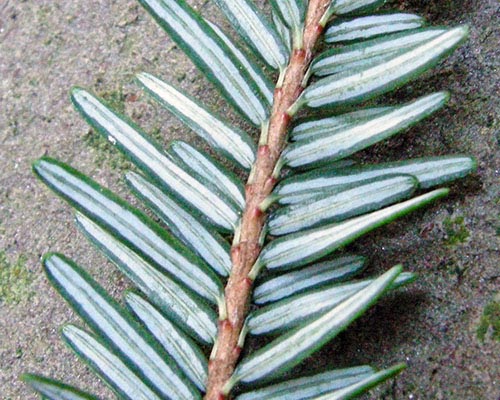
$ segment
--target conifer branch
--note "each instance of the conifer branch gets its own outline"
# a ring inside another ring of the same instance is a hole
[[[287,133],[292,116],[289,110],[297,100],[304,89],[303,83],[314,54],[314,49],[324,29],[323,18],[331,2],[330,0],[311,0],[309,4],[303,34],[302,47],[293,49],[291,57],[280,86],[275,89],[273,107],[267,132],[262,134],[268,136],[260,141],[256,160],[245,189],[246,207],[242,216],[238,237],[231,250],[233,267],[225,291],[227,314],[226,318],[219,321],[218,336],[209,364],[209,371],[206,400],[220,400],[226,398],[223,388],[233,372],[241,351],[239,339],[247,314],[252,291],[253,280],[248,276],[258,258],[261,248],[260,238],[267,215],[261,209],[260,205],[271,193],[277,181],[275,169],[286,141]]]
[[[476,168],[475,160],[466,156],[431,157],[357,166],[345,158],[407,129],[445,105],[450,95],[437,91],[404,104],[378,106],[319,118],[309,117],[291,125],[291,120],[303,105],[309,109],[356,105],[401,86],[437,64],[468,36],[468,27],[423,27],[423,18],[403,13],[365,15],[384,3],[380,0],[270,0],[274,19],[272,25],[251,0],[214,0],[246,45],[259,57],[261,64],[250,58],[222,30],[191,7],[188,0],[138,0],[228,102],[248,122],[263,129],[257,146],[252,137],[173,85],[143,71],[136,77],[140,86],[222,156],[250,172],[246,184],[214,158],[185,142],[175,141],[165,150],[135,123],[86,89],[74,87],[70,100],[89,125],[124,154],[138,170],[126,173],[126,183],[138,198],[163,224],[65,163],[44,156],[32,165],[36,175],[76,210],[76,222],[80,230],[142,293],[125,292],[126,309],[108,293],[79,265],[66,256],[52,252],[44,257],[43,265],[50,282],[88,326],[91,333],[68,324],[61,333],[70,347],[124,400],[202,400],[225,400],[235,396],[232,389],[241,382],[247,390],[236,395],[239,400],[264,399],[353,398],[399,373],[405,367],[400,364],[381,370],[368,366],[337,369],[262,386],[262,382],[281,376],[326,344],[356,320],[385,293],[413,281],[416,276],[397,265],[375,279],[354,280],[364,267],[364,257],[352,255],[317,261],[371,231],[432,202],[449,193],[445,187],[411,197],[420,189],[428,189],[465,176]],[[23,379],[45,398],[95,399],[91,394],[41,376],[25,375]],[[246,335],[276,335],[268,344],[240,358]],[[316,46],[331,15],[343,17],[326,27],[324,42],[341,44],[317,54]],[[280,72],[274,91],[262,63]],[[271,275],[254,283],[264,266]],[[278,183],[283,167],[291,168],[287,177]],[[209,361],[204,351],[205,345],[213,345]],[[221,232],[234,234],[231,246]]]

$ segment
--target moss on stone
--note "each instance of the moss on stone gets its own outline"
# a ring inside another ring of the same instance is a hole
[[[447,237],[444,243],[450,246],[454,246],[466,242],[470,235],[468,230],[465,225],[465,219],[462,215],[454,218],[447,217],[443,222],[443,227],[445,231]]]
[[[22,300],[29,297],[32,293],[29,288],[34,278],[32,273],[26,268],[26,256],[20,255],[15,262],[10,262],[4,249],[0,253],[0,303],[13,304],[17,304]]]
[[[500,343],[500,294],[497,294],[494,300],[487,304],[484,309],[480,321],[479,325],[476,332],[478,339],[483,343],[491,330],[491,338],[496,341]]]
[[[121,172],[131,168],[132,164],[120,153],[115,150],[112,144],[94,130],[90,129],[83,139],[88,146],[95,150],[96,157],[95,160],[96,164],[101,167],[105,165],[109,166],[110,168]]]

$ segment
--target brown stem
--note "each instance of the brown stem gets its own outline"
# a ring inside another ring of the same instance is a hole
[[[332,0],[310,0],[305,23],[303,45],[302,49],[294,49],[285,74],[282,86],[275,90],[273,107],[269,124],[267,143],[259,146],[252,174],[246,186],[246,206],[241,221],[239,242],[234,244],[231,250],[232,264],[232,271],[225,289],[225,294],[227,309],[227,318],[219,323],[217,343],[209,363],[206,400],[222,400],[226,398],[223,392],[223,387],[231,376],[238,360],[241,349],[237,344],[248,310],[252,290],[253,282],[249,277],[249,272],[257,259],[261,250],[259,240],[267,215],[258,207],[272,191],[276,183],[273,172],[284,146],[291,118],[287,111],[296,101],[303,90],[302,83],[312,60],[314,48],[324,29],[320,22]]]

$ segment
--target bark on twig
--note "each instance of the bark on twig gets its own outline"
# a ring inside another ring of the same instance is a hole
[[[267,215],[258,207],[271,193],[276,183],[273,172],[285,144],[291,118],[287,111],[296,101],[304,89],[302,83],[312,60],[315,46],[324,28],[320,22],[332,0],[310,0],[305,23],[303,48],[293,50],[281,87],[275,90],[273,107],[270,119],[267,142],[259,145],[257,156],[245,191],[246,205],[241,221],[239,242],[233,244],[231,251],[232,271],[225,289],[225,296],[227,308],[227,318],[219,322],[217,341],[211,358],[209,362],[206,400],[222,400],[226,398],[222,389],[233,373],[241,351],[238,341],[247,313],[252,291],[253,281],[249,277],[249,273],[258,257],[261,250],[259,240]]]

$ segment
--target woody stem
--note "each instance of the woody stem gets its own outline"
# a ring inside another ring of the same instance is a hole
[[[271,193],[277,181],[273,173],[285,144],[291,118],[289,110],[295,103],[304,89],[303,83],[314,54],[314,49],[325,27],[321,22],[332,0],[310,0],[304,26],[302,48],[293,50],[280,87],[275,89],[273,106],[269,122],[267,140],[261,140],[251,175],[245,187],[246,206],[241,219],[239,238],[233,245],[231,250],[232,268],[225,290],[227,317],[219,322],[217,341],[209,363],[206,400],[222,400],[227,398],[223,388],[233,373],[241,351],[238,341],[247,315],[254,281],[248,276],[261,251],[260,238],[267,216],[259,206]]]

